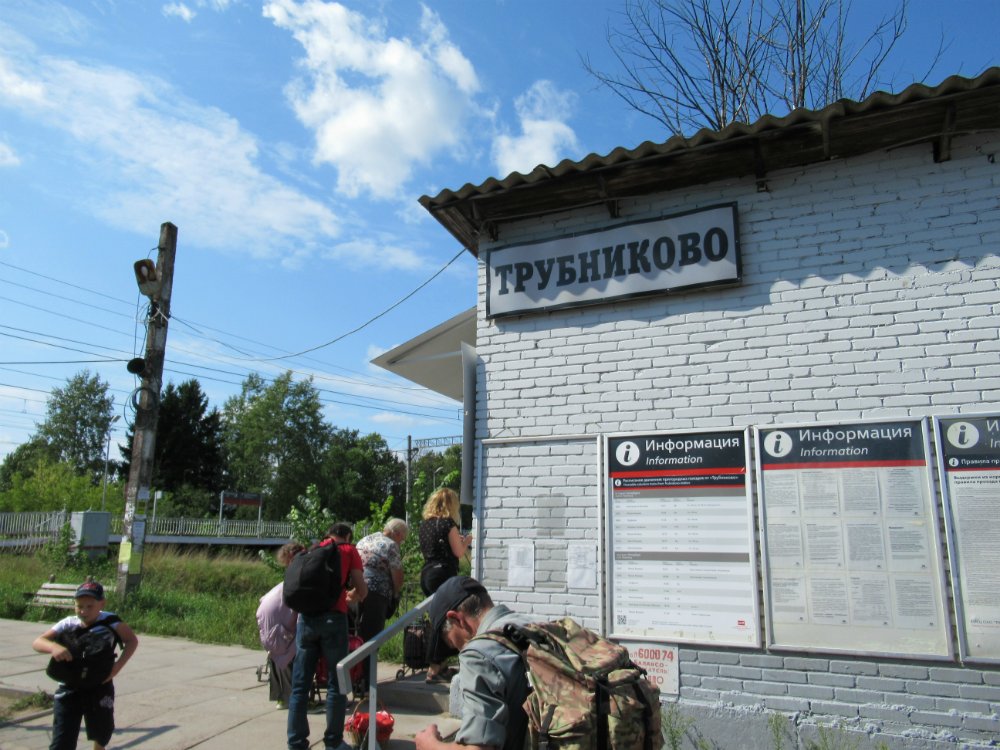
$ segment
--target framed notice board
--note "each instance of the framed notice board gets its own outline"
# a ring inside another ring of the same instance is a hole
[[[952,583],[955,593],[960,653],[963,660],[1000,663],[1000,500],[1000,414],[936,417],[935,422],[939,469],[945,501],[945,516]]]
[[[944,596],[944,579],[937,509],[930,476],[926,420],[909,420],[755,428],[766,621],[770,648],[858,653],[888,656],[951,658],[952,644]]]
[[[606,438],[606,522],[609,569],[608,623],[611,637],[659,642],[682,642],[740,646],[760,646],[760,635],[753,516],[748,476],[749,450],[747,430],[610,435]]]

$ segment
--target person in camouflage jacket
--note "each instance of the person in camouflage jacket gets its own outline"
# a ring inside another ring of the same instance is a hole
[[[436,725],[431,725],[415,737],[417,750],[474,750],[478,748],[517,750],[523,749],[527,733],[527,716],[522,706],[530,689],[521,655],[494,641],[475,637],[491,630],[501,629],[508,624],[524,625],[532,622],[531,618],[515,613],[504,605],[494,605],[486,589],[477,580],[464,576],[457,576],[447,580],[437,591],[429,609],[431,628],[428,654],[439,660],[459,652],[460,671],[457,677],[463,698],[461,724],[454,743],[444,743]]]

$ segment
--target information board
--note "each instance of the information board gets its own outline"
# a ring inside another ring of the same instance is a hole
[[[940,473],[943,479],[952,581],[958,617],[960,651],[964,660],[1000,663],[1000,525],[997,520],[1000,509],[1000,414],[935,419]]]
[[[608,551],[611,571],[608,620],[613,636],[658,641],[744,646],[760,646],[760,636],[752,510],[748,479],[749,450],[747,430],[609,435],[606,445]]]
[[[951,657],[949,624],[943,598],[943,570],[937,511],[931,490],[926,422],[917,420],[756,428],[756,440],[768,640],[771,647],[902,656]]]

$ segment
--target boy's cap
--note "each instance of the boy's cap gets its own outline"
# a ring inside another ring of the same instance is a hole
[[[446,619],[447,612],[455,610],[465,599],[472,595],[486,593],[486,589],[476,579],[466,576],[455,576],[448,579],[438,588],[428,609],[431,626],[428,648],[428,657],[435,662],[439,662],[448,657],[454,655],[458,652],[449,646],[441,636],[441,629]]]
[[[98,600],[102,600],[105,598],[104,589],[100,583],[89,581],[80,585],[76,591],[75,598],[86,597],[92,597]]]

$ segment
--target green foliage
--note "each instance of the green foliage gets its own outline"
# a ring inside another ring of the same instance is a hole
[[[167,547],[156,546],[149,548],[144,560],[142,585],[125,599],[109,594],[109,606],[140,634],[183,637],[201,642],[240,646],[256,649],[260,648],[255,612],[261,596],[281,580],[281,576],[249,555],[230,551],[214,554],[203,551],[181,551]]]
[[[774,750],[783,750],[786,719],[781,714],[773,713],[768,716],[768,727],[771,734]]]
[[[178,494],[175,501],[180,508],[190,504],[196,512],[179,514],[200,517],[204,514],[202,498],[217,496],[224,487],[224,466],[221,415],[217,409],[209,409],[208,401],[197,380],[191,379],[176,387],[172,383],[168,383],[161,397],[157,423],[152,483],[157,489]],[[123,472],[126,477],[130,469],[131,447],[125,447],[121,452],[124,458]],[[131,446],[132,431],[126,443]]]
[[[210,490],[201,488],[186,483],[179,486],[173,491],[163,491],[162,495],[156,504],[157,517],[210,518],[217,518],[218,510],[218,494]]]
[[[34,473],[38,464],[58,463],[58,457],[52,447],[42,438],[35,436],[18,446],[6,456],[0,466],[0,492],[8,492],[12,487],[15,476],[19,475],[24,478],[30,478]]]
[[[325,537],[327,530],[334,523],[335,519],[329,508],[324,507],[315,485],[311,484],[306,488],[306,494],[298,498],[294,506],[289,510],[286,519],[292,526],[291,540],[307,546]]]
[[[324,455],[321,478],[318,482],[322,493],[328,500],[328,505],[339,518],[354,521],[364,518],[368,513],[373,502],[379,502],[388,497],[401,497],[406,493],[402,481],[404,473],[402,464],[390,450],[382,437],[376,434],[361,436],[357,430],[338,429],[331,432],[330,443]],[[405,511],[402,502],[393,501],[390,515],[403,515]]]
[[[268,519],[282,518],[308,485],[316,482],[321,473],[324,454],[330,442],[330,429],[323,419],[319,394],[311,381],[295,382],[288,371],[268,385],[259,374],[253,373],[244,381],[241,394],[226,401],[223,411],[223,440],[228,469],[229,489],[251,492],[261,492],[267,499],[264,512]]]
[[[85,370],[68,380],[65,388],[54,388],[48,400],[46,420],[38,427],[38,436],[50,446],[59,460],[70,464],[77,473],[87,476],[97,484],[103,474],[106,438],[111,424],[114,401],[108,394],[108,384],[95,375],[91,376],[89,371]]]
[[[818,740],[807,740],[805,743],[806,750],[857,750],[858,746],[858,742],[850,738],[846,732],[841,728],[828,728],[821,726],[817,726]]]
[[[74,552],[73,547],[76,540],[71,526],[68,522],[63,524],[58,533],[56,538],[47,542],[39,553],[42,559],[57,571],[65,569],[79,569],[84,558],[78,550]]]
[[[99,509],[101,505],[102,487],[94,484],[89,477],[79,475],[71,464],[64,462],[52,462],[43,460],[38,462],[28,474],[15,474],[12,478],[9,489],[0,493],[0,512],[25,512]],[[108,485],[109,500],[114,493],[113,485]]]
[[[356,525],[369,533],[382,530],[389,519],[393,517],[391,511],[395,499],[390,495],[381,503],[371,502],[369,506],[369,515]],[[356,540],[360,535],[356,529],[355,536]]]
[[[12,711],[20,711],[30,709],[48,709],[52,707],[53,703],[53,695],[41,690],[40,690],[14,702],[11,707]]]
[[[667,747],[671,750],[680,750],[685,735],[694,723],[694,719],[683,715],[677,705],[673,703],[663,712],[662,723],[662,730]]]

